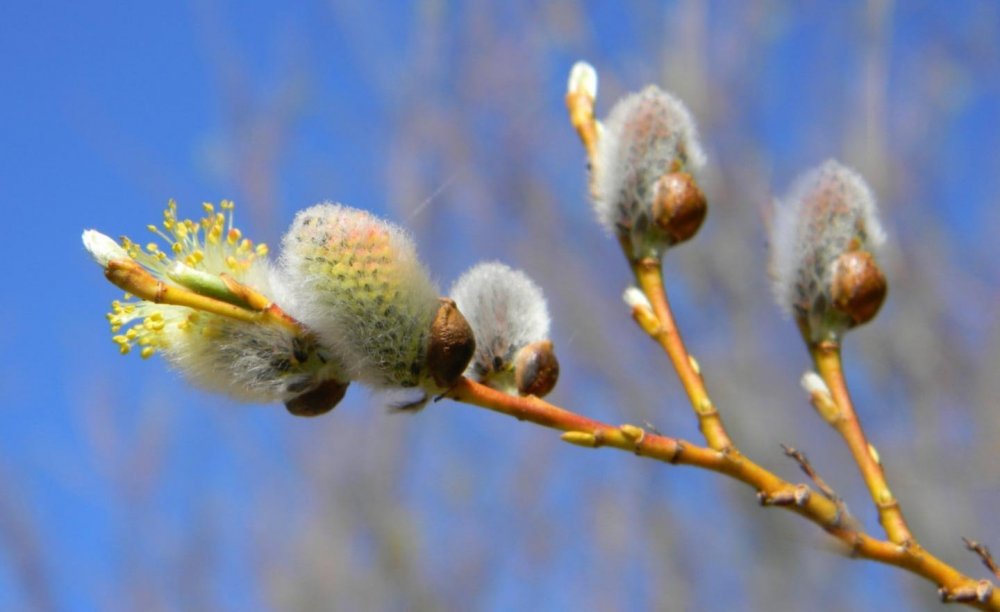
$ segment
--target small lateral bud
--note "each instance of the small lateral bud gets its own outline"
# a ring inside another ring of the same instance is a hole
[[[811,402],[813,406],[821,417],[830,425],[836,427],[838,422],[842,419],[843,415],[833,398],[829,389],[824,380],[815,372],[811,371],[807,371],[801,378],[801,385],[809,394]]]
[[[868,448],[869,455],[876,464],[881,465],[881,461],[880,456],[875,446],[869,443]]]
[[[455,301],[449,298],[439,298],[440,305],[432,323],[427,351],[427,361],[428,369],[436,385],[445,389],[452,387],[459,379],[469,363],[475,351],[475,337],[467,321],[457,307]]]
[[[641,290],[634,286],[629,286],[624,292],[622,297],[624,302],[630,307],[634,309],[641,308],[652,311],[652,306],[646,296]]]
[[[651,335],[655,335],[659,330],[659,322],[652,309],[652,306],[644,293],[634,286],[626,289],[623,295],[623,300],[631,309],[633,318],[645,332]]]
[[[689,364],[693,372],[697,375],[701,376],[701,371],[699,362],[697,360],[693,355],[688,355]]]
[[[645,436],[645,431],[640,427],[630,424],[624,424],[619,426],[619,428],[623,435],[630,440],[637,443]]]
[[[693,237],[704,221],[707,211],[707,201],[693,176],[688,172],[669,172],[660,177],[656,184],[656,191],[652,205],[652,214],[654,222],[668,237],[672,244],[683,242]]]
[[[349,383],[343,383],[333,380],[325,380],[316,387],[285,402],[285,406],[289,413],[302,417],[314,417],[327,413],[337,406],[344,396],[348,387]]]
[[[850,317],[853,326],[861,325],[873,319],[880,309],[887,295],[887,283],[886,278],[871,253],[863,251],[850,251],[841,255],[835,263],[832,281],[832,295],[834,308]]]
[[[589,448],[593,448],[597,446],[597,439],[595,435],[589,432],[575,431],[570,431],[561,435],[562,440],[571,444]]]
[[[519,350],[514,360],[515,383],[519,394],[523,396],[532,395],[539,397],[543,397],[552,391],[558,380],[560,368],[550,339],[531,343]]]
[[[808,371],[803,374],[800,382],[802,387],[812,396],[831,397],[829,389],[824,380],[815,371]]]

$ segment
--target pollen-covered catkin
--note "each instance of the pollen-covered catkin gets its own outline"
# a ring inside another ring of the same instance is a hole
[[[868,321],[878,312],[886,293],[885,278],[876,261],[876,256],[886,237],[878,219],[875,200],[867,184],[857,172],[832,159],[798,177],[785,198],[776,204],[771,237],[771,272],[774,294],[781,308],[796,317],[811,342],[836,338],[848,329]]]
[[[126,299],[114,302],[108,317],[114,340],[123,354],[135,348],[144,359],[159,352],[190,381],[207,389],[225,393],[241,401],[302,403],[301,398],[310,397],[309,414],[318,414],[333,408],[347,386],[347,378],[338,359],[305,330],[288,321],[263,316],[262,304],[252,305],[236,293],[229,281],[256,293],[263,301],[273,294],[273,269],[268,265],[266,245],[255,245],[233,226],[233,203],[223,201],[218,212],[212,204],[204,204],[206,216],[197,221],[177,218],[176,205],[170,201],[161,225],[148,227],[165,245],[153,241],[144,247],[125,238],[122,245],[91,229],[83,233],[84,246],[107,273],[122,272],[120,280],[131,282]],[[215,311],[199,309],[195,304],[220,307]],[[314,393],[324,390],[322,402]],[[226,310],[239,317],[219,313]]]
[[[315,332],[324,343],[333,346],[349,366],[351,377],[377,388],[401,388],[420,387],[436,391],[450,383],[428,359],[429,354],[436,355],[433,330],[442,326],[463,325],[464,321],[439,300],[437,290],[417,256],[413,241],[404,230],[367,212],[338,204],[325,203],[300,211],[284,238],[281,262],[285,283],[280,300],[289,313]],[[465,366],[467,358],[457,368],[456,378]],[[443,358],[455,355],[449,350]]]
[[[558,365],[549,338],[550,317],[542,290],[524,273],[497,262],[479,263],[464,273],[452,286],[450,294],[468,321],[476,339],[476,352],[465,374],[471,378],[508,393],[532,394],[542,396],[552,389],[558,376]]]
[[[617,102],[604,122],[593,163],[593,184],[594,208],[600,222],[623,242],[632,258],[660,255],[667,248],[690,237],[697,230],[705,216],[705,199],[692,175],[705,164],[705,158],[692,117],[682,101],[652,85]]]

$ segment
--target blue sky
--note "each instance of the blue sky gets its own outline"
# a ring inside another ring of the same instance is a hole
[[[1000,11],[994,2],[896,3],[879,29],[863,30],[869,5],[857,2],[757,3],[626,3],[620,11],[599,3],[496,7],[428,2],[376,8],[333,2],[227,4],[205,0],[188,3],[12,3],[0,24],[0,199],[7,228],[0,247],[7,279],[0,311],[4,363],[0,368],[0,489],[8,515],[4,538],[20,533],[29,560],[0,552],[0,607],[53,601],[57,609],[131,608],[155,600],[186,608],[202,600],[223,608],[266,608],[282,602],[255,581],[250,533],[267,543],[313,523],[318,495],[300,471],[299,444],[320,449],[341,418],[351,438],[337,440],[339,458],[384,426],[405,433],[415,446],[383,503],[398,495],[424,537],[431,590],[447,582],[451,548],[426,545],[455,531],[487,548],[505,544],[484,537],[481,526],[450,524],[489,509],[493,489],[510,494],[512,441],[546,448],[557,439],[532,437],[491,415],[456,410],[401,423],[380,411],[377,399],[357,390],[319,431],[273,407],[242,408],[187,386],[160,362],[118,357],[103,316],[116,293],[79,245],[82,228],[140,237],[172,197],[192,216],[203,201],[237,200],[237,222],[246,233],[275,245],[297,209],[324,199],[339,199],[414,226],[423,254],[444,286],[475,259],[500,257],[528,267],[534,248],[519,241],[528,222],[557,217],[563,233],[584,236],[576,246],[551,239],[568,253],[616,255],[589,220],[580,150],[562,117],[565,76],[572,61],[585,56],[599,68],[607,96],[673,75],[705,130],[718,193],[728,177],[760,168],[758,188],[780,193],[799,171],[832,155],[880,172],[873,180],[901,249],[920,249],[927,224],[936,227],[950,266],[959,264],[971,307],[943,306],[943,318],[977,356],[988,355],[999,272],[994,235],[1000,224]],[[537,483],[540,507],[566,518],[556,531],[564,536],[590,525],[587,510],[577,505],[576,475],[657,484],[650,506],[684,495],[692,504],[673,504],[679,520],[696,522],[725,498],[704,474],[645,466],[632,473],[630,458],[560,448],[542,451],[556,466]],[[526,601],[558,610],[578,601],[575,593],[556,588],[525,589],[517,557],[503,558],[478,604],[498,609]],[[620,419],[622,395],[606,387],[591,359],[566,356],[576,390],[556,397],[591,415]],[[607,569],[579,551],[579,541],[546,557],[555,583],[584,584]],[[657,601],[657,564],[636,551],[616,571],[638,607]],[[893,572],[869,565],[851,575],[855,605],[917,586],[884,580]],[[192,529],[207,529],[215,545],[206,583],[184,581]],[[680,311],[706,330],[706,353],[720,324],[696,314],[727,306],[702,298],[693,281],[678,287]],[[626,268],[614,259],[593,272],[593,287],[607,293],[603,312],[613,312]],[[489,208],[545,184],[558,196],[547,210]],[[737,539],[755,524],[733,512],[718,510],[719,534]],[[286,501],[293,519],[277,528],[254,502],[265,497]],[[709,25],[690,47],[670,41],[693,12]],[[721,602],[740,602],[747,588],[738,572],[721,574]],[[436,479],[448,462],[469,463],[476,477],[449,486]],[[556,311],[556,346],[580,347],[567,311],[562,328]],[[874,371],[869,393],[897,389],[900,378]],[[497,528],[524,529],[511,514],[476,515]],[[688,603],[705,605],[708,587],[696,580]],[[466,492],[452,505],[435,496],[453,486]],[[631,505],[620,511],[637,524],[650,510]],[[701,49],[695,56],[659,52],[660,46]],[[958,420],[955,428],[974,438],[976,423]],[[881,69],[866,72],[871,53],[881,53]],[[23,578],[40,574],[36,596]],[[866,98],[866,77],[883,97]],[[518,91],[527,75],[541,87]],[[902,283],[917,272],[901,263]],[[536,274],[559,282],[541,263]],[[722,222],[705,230],[719,238]],[[359,532],[359,555],[369,549]]]

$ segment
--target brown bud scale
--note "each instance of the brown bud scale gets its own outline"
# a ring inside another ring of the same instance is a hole
[[[514,363],[515,381],[519,394],[523,396],[532,395],[539,397],[543,397],[552,391],[558,381],[559,373],[559,364],[554,352],[552,341],[544,340],[532,343],[522,348],[515,357]]]
[[[687,172],[676,171],[664,174],[657,182],[652,209],[654,221],[659,228],[668,235],[672,244],[683,242],[691,238],[698,231],[707,214],[707,201],[693,176]]]
[[[473,356],[475,349],[475,338],[472,330],[465,318],[458,309],[454,300],[447,298],[439,298],[440,305],[432,323],[427,350],[427,361],[428,369],[436,385],[444,390],[452,387],[459,379]]]
[[[308,417],[315,417],[331,411],[341,400],[344,396],[349,384],[333,380],[327,380],[314,388],[285,402],[286,409],[295,416]]]
[[[832,298],[834,308],[850,317],[854,327],[870,321],[877,314],[883,303],[887,293],[887,279],[870,252],[862,251],[849,251],[839,256],[835,263],[832,281]]]

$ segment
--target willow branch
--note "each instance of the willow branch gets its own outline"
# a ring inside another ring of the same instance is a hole
[[[459,402],[484,408],[552,429],[567,432],[563,438],[574,444],[593,448],[610,447],[670,464],[687,465],[723,474],[755,489],[764,504],[780,506],[816,524],[841,542],[851,556],[868,559],[905,569],[938,585],[944,600],[966,603],[979,609],[1000,611],[1000,591],[994,590],[989,582],[973,580],[918,546],[903,546],[875,538],[852,526],[835,502],[805,485],[792,484],[734,450],[720,451],[665,436],[654,434],[632,425],[614,426],[570,411],[533,396],[525,397],[512,396],[464,378],[444,395]]]

